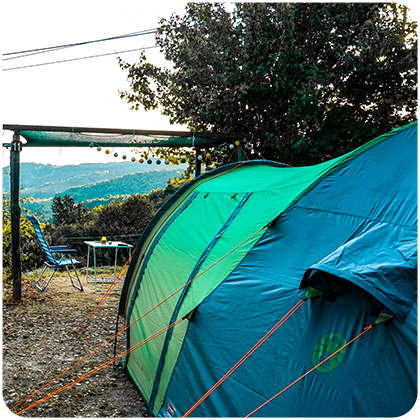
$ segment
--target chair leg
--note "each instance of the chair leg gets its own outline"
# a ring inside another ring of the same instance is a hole
[[[38,279],[35,284],[35,288],[36,287],[42,292],[44,292],[46,289],[51,280],[55,273],[57,269],[57,267],[54,268],[53,272],[43,287],[39,284],[40,280],[41,280],[42,276],[46,270],[50,266],[47,264],[45,264],[45,266],[40,275]]]
[[[67,265],[66,266],[67,271],[71,281],[73,287],[77,288],[78,290],[82,291],[84,290],[82,286],[81,282],[76,269],[72,261],[71,263],[72,267],[76,275],[76,276],[71,275],[70,271]],[[79,284],[80,285],[75,284],[73,280],[77,280]]]

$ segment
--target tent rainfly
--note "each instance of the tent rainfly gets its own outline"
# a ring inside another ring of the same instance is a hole
[[[123,364],[147,403],[149,415],[173,417],[187,416],[242,417],[255,412],[257,416],[294,417],[401,416],[411,409],[417,398],[417,122],[375,139],[349,154],[315,166],[294,168],[268,161],[239,162],[205,173],[180,189],[155,216],[141,238],[126,277],[119,310],[127,325],[127,349],[160,332],[157,337],[126,355]]]

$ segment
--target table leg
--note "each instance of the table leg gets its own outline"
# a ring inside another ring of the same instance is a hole
[[[117,257],[118,247],[115,247],[115,254],[114,269],[114,281],[115,281],[117,276],[116,275],[116,271]]]
[[[97,281],[96,264],[96,250],[95,246],[93,250],[94,254],[94,280],[95,288],[98,292],[97,285]]]
[[[90,248],[91,248],[89,244],[88,246],[87,261],[86,276],[86,281],[88,284],[88,276],[89,264],[89,260]]]

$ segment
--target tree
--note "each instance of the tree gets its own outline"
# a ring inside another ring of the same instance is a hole
[[[155,213],[152,205],[149,200],[140,194],[135,194],[126,198],[124,201],[116,200],[110,203],[105,206],[101,206],[92,210],[89,214],[89,221],[85,227],[85,236],[97,237],[106,236],[106,237],[132,235],[140,235],[146,227]]]
[[[187,124],[192,131],[243,132],[252,134],[251,157],[260,156],[296,165],[313,164],[350,151],[375,137],[416,119],[417,81],[417,24],[407,19],[407,7],[394,4],[364,3],[238,3],[233,13],[228,13],[220,3],[188,3],[185,16],[172,15],[169,20],[161,20],[156,40],[167,60],[173,62],[173,69],[159,68],[149,63],[143,52],[137,64],[129,64],[119,59],[120,68],[128,72],[129,90],[119,93],[135,110],[142,106],[147,110],[161,108],[171,123]],[[226,162],[226,153],[210,157],[220,163]]]
[[[140,236],[156,212],[148,199],[140,194],[135,194],[126,198],[124,201],[116,200],[104,206],[100,206],[90,211],[83,224],[83,236],[94,238],[107,237],[108,239],[119,240],[132,244],[136,244]],[[111,253],[102,252],[102,255],[97,255],[97,262],[102,263],[109,262],[112,258]],[[128,256],[122,254],[118,254],[119,262],[123,265]],[[74,247],[78,248],[78,244]]]
[[[83,202],[75,203],[75,199],[66,194],[63,198],[59,196],[54,197],[51,207],[53,215],[53,220],[56,227],[64,224],[69,225],[73,224],[81,220],[83,216],[87,213],[89,209],[83,205]]]

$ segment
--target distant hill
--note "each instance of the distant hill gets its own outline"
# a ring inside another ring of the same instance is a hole
[[[174,165],[158,165],[154,160],[152,164],[140,164],[136,162],[120,162],[101,164],[86,164],[59,166],[30,163],[21,163],[20,175],[21,197],[31,196],[31,203],[28,207],[33,211],[42,211],[47,217],[51,217],[51,207],[52,199],[57,195],[63,196],[67,194],[73,197],[76,202],[83,201],[87,207],[92,208],[100,204],[104,205],[116,198],[139,193],[145,194],[155,189],[166,187],[168,180],[179,176],[184,170],[186,165],[172,166]],[[9,168],[5,167],[3,171],[3,191],[7,193],[10,189]]]
[[[61,191],[72,186],[83,185],[135,173],[139,173],[154,170],[163,170],[183,169],[187,165],[180,165],[178,166],[157,164],[152,159],[152,164],[133,162],[97,163],[88,163],[77,165],[68,165],[62,166],[38,164],[34,163],[21,163],[20,168],[20,183],[23,189],[30,193],[33,186],[37,191],[41,188]],[[8,176],[3,176],[3,191],[8,191],[10,188],[10,182]],[[9,172],[9,166],[3,169],[3,175]]]
[[[90,199],[99,198],[104,199],[110,197],[116,197],[126,195],[130,195],[138,193],[145,194],[157,188],[165,188],[169,178],[173,178],[180,175],[182,171],[178,169],[174,169],[169,171],[162,170],[160,171],[156,170],[152,171],[128,175],[94,183],[83,186],[72,187],[64,191],[63,194],[68,194],[77,201],[85,201]]]

